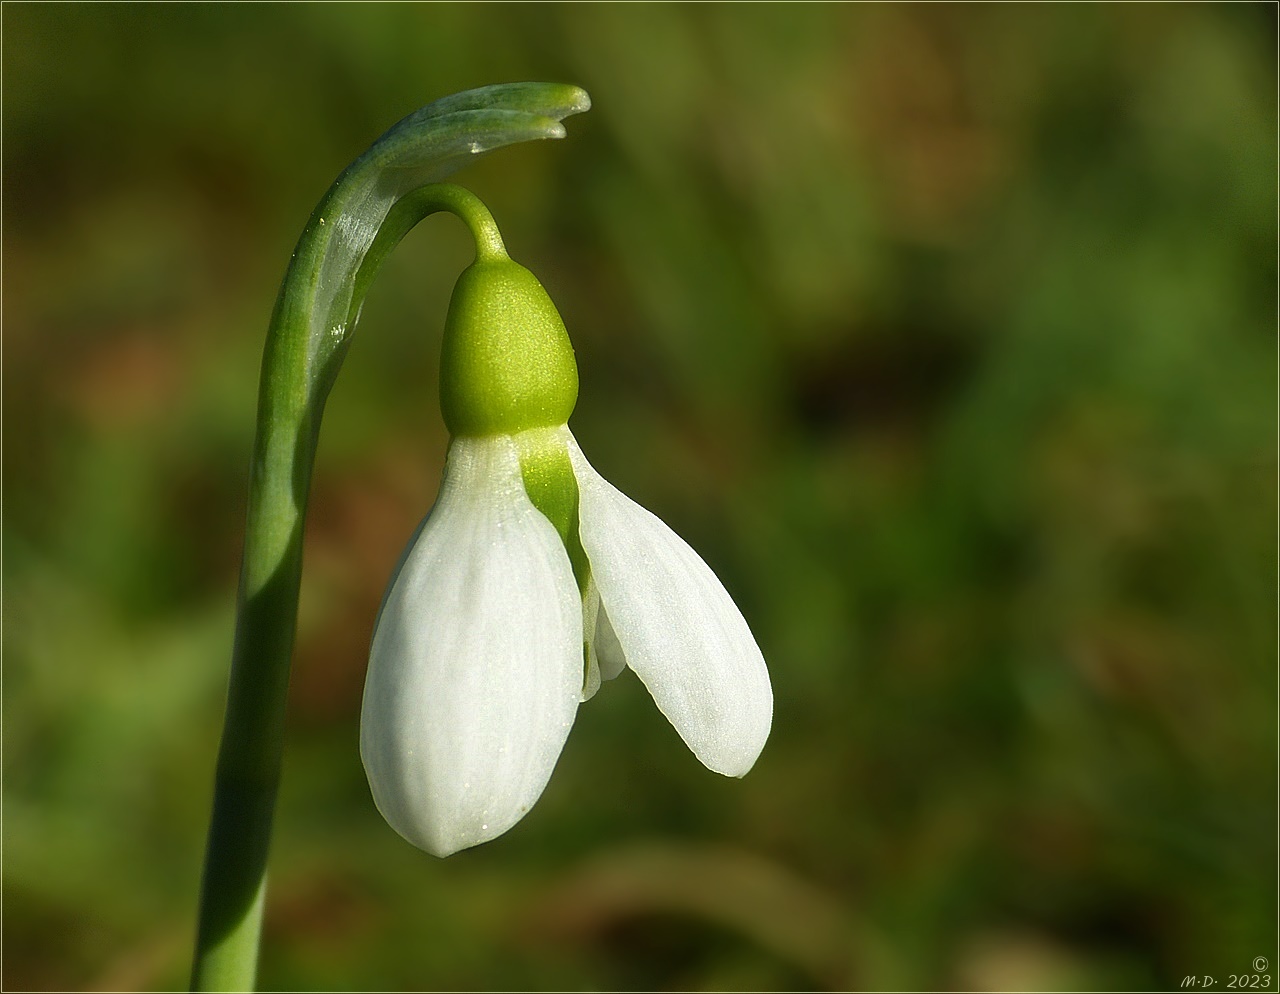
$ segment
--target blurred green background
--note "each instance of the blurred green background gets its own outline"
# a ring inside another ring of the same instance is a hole
[[[502,840],[439,862],[402,843],[373,809],[356,750],[359,703],[373,614],[397,554],[435,494],[446,440],[435,403],[439,333],[451,284],[471,255],[463,226],[437,217],[406,239],[375,286],[325,422],[309,518],[303,598],[262,965],[264,989],[1151,988],[1251,971],[1255,956],[1276,960],[1276,8],[1271,4],[1163,6],[4,6],[4,35],[4,988],[152,989],[184,986],[229,650],[260,348],[280,276],[308,213],[337,173],[391,123],[432,98],[488,82],[538,78],[584,85],[596,102],[561,141],[499,151],[458,176],[494,209],[513,256],[539,274],[560,307],[577,347],[583,391],[572,426],[598,469],[682,533],[726,580],[765,649],[777,698],[773,737],[751,775],[733,782],[703,770],[628,674],[584,707],[547,794]]]

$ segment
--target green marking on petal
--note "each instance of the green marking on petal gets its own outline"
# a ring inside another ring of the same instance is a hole
[[[590,566],[579,536],[579,492],[562,430],[558,428],[528,430],[515,437],[524,485],[531,502],[553,524],[566,548],[580,592],[585,593],[590,575]]]
[[[525,431],[515,437],[525,489],[532,504],[552,523],[564,544],[585,609],[590,580],[590,564],[580,539],[579,516],[579,491],[565,441],[565,432],[563,426]],[[590,633],[584,627],[583,657],[584,687],[588,680],[591,663]]]

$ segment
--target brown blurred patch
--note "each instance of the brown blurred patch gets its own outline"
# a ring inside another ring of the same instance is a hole
[[[519,922],[528,941],[596,945],[639,921],[674,918],[708,922],[735,931],[828,989],[853,989],[857,966],[855,931],[849,911],[821,889],[778,864],[751,853],[727,849],[650,843],[611,850],[583,864],[565,881],[535,902]]]
[[[121,951],[91,983],[87,985],[87,990],[106,991],[138,991],[163,989],[166,980],[188,970],[191,951],[191,937],[186,926],[180,929],[160,931]]]
[[[314,872],[303,878],[281,882],[273,887],[263,926],[264,941],[297,948],[310,946],[328,950],[369,933],[378,926],[379,908],[355,882],[335,875]]]
[[[432,504],[443,464],[443,441],[439,439],[440,457],[433,459],[422,439],[392,438],[372,452],[367,459],[341,476],[321,474],[314,483],[307,525],[303,591],[300,615],[297,661],[290,688],[291,713],[305,721],[328,722],[358,715],[373,625],[385,587],[409,537]]]
[[[1185,756],[1201,755],[1205,740],[1215,741],[1227,730],[1216,727],[1226,719],[1221,702],[1235,676],[1229,669],[1213,666],[1213,654],[1194,633],[1169,619],[1134,612],[1114,613],[1086,624],[1076,631],[1067,647],[1070,659],[1091,689],[1102,698],[1157,720],[1158,727],[1179,742]]]
[[[110,430],[127,429],[159,419],[178,405],[187,381],[187,363],[170,341],[166,340],[162,331],[138,328],[112,337],[90,347],[67,373],[61,388],[65,400],[86,422]]]
[[[867,435],[881,435],[894,442],[917,440],[932,426],[967,379],[975,358],[967,344],[957,336],[937,334],[905,324],[901,327],[852,329],[830,337],[828,346],[802,357],[793,373],[796,410],[808,430],[826,434],[855,430]]]
[[[890,229],[927,240],[944,239],[972,217],[1009,166],[1006,139],[976,115],[965,66],[966,46],[951,40],[943,19],[926,6],[882,11],[875,44],[850,65],[849,87],[865,144],[868,162],[887,196],[885,221]]]
[[[1086,971],[1079,957],[1052,937],[1027,930],[1008,930],[983,933],[972,937],[962,946],[954,969],[956,990],[991,991],[1079,990]]]

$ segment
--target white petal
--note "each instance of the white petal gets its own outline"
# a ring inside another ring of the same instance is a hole
[[[568,444],[580,493],[580,533],[603,604],[597,630],[602,669],[609,653],[601,630],[610,624],[628,664],[644,682],[658,706],[698,758],[711,769],[730,776],[742,776],[751,768],[763,747],[772,723],[772,690],[763,657],[743,617],[721,583],[701,558],[663,522],[615,489],[590,466],[570,434]]]
[[[362,708],[361,754],[377,807],[393,828],[413,844],[440,857],[494,838],[517,822],[543,792],[575,716],[583,680],[581,603],[567,554],[553,526],[531,503],[524,491],[516,449],[507,437],[453,440],[438,499],[393,581],[376,624]]]
[[[598,611],[593,646],[598,662],[601,679],[606,681],[615,679],[626,667],[626,658],[620,643],[602,603]]]
[[[581,701],[585,702],[595,696],[601,685],[601,672],[595,644],[597,617],[600,613],[600,598],[593,580],[588,576],[587,589],[582,599],[585,665],[584,685],[581,695]]]
[[[592,633],[585,641],[586,659],[586,674],[581,700],[585,702],[595,696],[603,681],[613,681],[625,668],[626,664],[623,652],[602,605],[599,593],[593,577],[588,577],[587,591],[583,596],[583,623],[584,633]]]

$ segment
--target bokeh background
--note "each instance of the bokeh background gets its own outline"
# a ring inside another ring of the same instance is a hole
[[[544,279],[575,338],[583,387],[573,427],[599,470],[690,539],[736,595],[769,660],[777,699],[773,738],[750,776],[731,782],[699,766],[629,674],[584,707],[550,787],[534,811],[502,840],[439,862],[408,847],[375,813],[357,755],[357,723],[367,644],[384,581],[437,486],[446,440],[435,403],[439,332],[452,282],[471,254],[462,225],[436,217],[411,234],[379,277],[326,417],[315,480],[262,968],[264,989],[1168,988],[1187,975],[1276,974],[1276,8],[1269,4],[1164,6],[4,5],[4,470],[3,983],[6,989],[164,989],[184,986],[228,659],[260,347],[280,276],[309,211],[341,168],[398,118],[437,96],[490,82],[538,78],[582,84],[596,101],[563,141],[502,150],[457,177],[490,203],[514,255]]]

